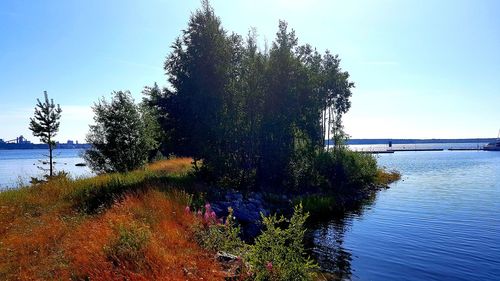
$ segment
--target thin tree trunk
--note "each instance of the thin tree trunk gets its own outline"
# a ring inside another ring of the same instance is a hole
[[[53,148],[52,147],[51,139],[49,136],[48,146],[49,144],[49,176],[52,177],[53,175],[53,167],[52,152]]]
[[[323,147],[325,147],[325,143],[326,131],[326,111],[327,107],[325,102],[325,107],[322,114],[322,132],[322,139]],[[328,147],[328,146],[326,147],[327,149]]]
[[[330,132],[331,116],[331,107],[328,107],[328,113],[327,130],[327,137],[328,135],[327,140],[328,140],[327,151],[329,151],[330,147],[329,149],[330,141]]]
[[[335,113],[332,114],[333,119],[334,119],[332,123],[333,123],[332,130],[334,142],[334,149],[333,147],[334,152],[338,151],[339,145],[338,128],[337,117]]]

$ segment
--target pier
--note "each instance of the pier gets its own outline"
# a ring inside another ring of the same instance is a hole
[[[389,149],[388,151],[398,152],[415,151],[419,151],[417,152],[424,151],[442,151],[445,149],[438,148],[418,149],[420,148],[408,149],[402,148],[404,149]]]
[[[385,154],[394,153],[394,151],[390,150],[375,150],[371,151],[357,151],[357,152],[365,154]]]
[[[444,149],[440,148],[424,149],[398,149],[378,150],[357,150],[356,152],[362,153],[365,154],[388,154],[396,152],[415,152],[436,151],[442,151],[446,150],[451,151],[482,151],[486,150],[481,147],[479,148],[452,148]]]

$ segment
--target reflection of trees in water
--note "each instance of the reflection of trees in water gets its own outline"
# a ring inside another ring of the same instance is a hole
[[[345,279],[349,279],[351,275],[351,266],[352,254],[343,247],[344,237],[346,231],[351,225],[346,225],[344,219],[340,220],[333,220],[317,229],[313,235],[313,254],[321,266],[321,268],[337,277],[340,280]]]
[[[314,224],[309,243],[312,243],[311,247],[313,255],[323,270],[324,271],[334,275],[329,277],[333,280],[351,280],[353,273],[351,266],[352,254],[348,249],[344,248],[344,241],[346,233],[350,230],[354,218],[362,216],[364,211],[371,208],[376,198],[376,192],[373,192],[369,197],[360,203],[351,205],[348,211],[337,214],[332,214],[329,220],[320,221]]]

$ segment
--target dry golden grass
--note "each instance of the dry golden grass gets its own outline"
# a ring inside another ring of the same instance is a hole
[[[391,183],[395,182],[401,179],[401,173],[395,170],[389,171],[382,169],[378,169],[376,177],[376,183],[380,184],[387,185]]]
[[[71,237],[67,239],[64,248],[69,260],[69,267],[77,271],[72,273],[80,277],[88,277],[92,280],[197,280],[201,278],[205,280],[220,280],[222,277],[220,269],[211,256],[201,249],[193,240],[190,231],[190,226],[195,218],[190,214],[183,213],[184,206],[166,198],[164,194],[157,191],[150,191],[140,196],[130,196],[120,203],[116,204],[98,218],[86,221],[71,233]],[[120,229],[135,229],[143,229],[148,233],[147,243],[140,249],[136,249],[140,254],[110,257],[110,248],[117,247],[115,241],[120,234]]]
[[[158,161],[149,165],[148,164],[147,170],[156,171],[160,171],[172,173],[184,173],[190,170],[192,166],[192,161],[194,161],[190,158],[176,158],[168,160]]]
[[[196,219],[191,213],[185,213],[184,209],[190,198],[184,193],[179,191],[161,192],[150,188],[138,193],[130,193],[110,207],[94,215],[90,215],[80,212],[75,206],[72,195],[84,189],[102,186],[113,179],[113,175],[105,175],[92,178],[72,181],[64,179],[33,187],[26,187],[0,193],[0,280],[87,280],[172,280],[219,280],[224,279],[220,267],[211,254],[200,248],[194,240],[191,226]],[[190,159],[181,158],[162,161],[151,165],[144,171],[132,172],[131,178],[140,182],[143,173],[155,172],[184,173],[190,169]]]

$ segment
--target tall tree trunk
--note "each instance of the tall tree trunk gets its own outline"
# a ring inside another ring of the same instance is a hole
[[[322,142],[324,148],[325,146],[326,128],[326,111],[327,107],[326,106],[326,102],[325,105],[322,115],[322,133]],[[326,144],[327,145],[328,145],[328,141]],[[328,148],[327,146],[326,148]]]
[[[327,130],[327,141],[328,139],[327,147],[327,151],[331,150],[330,149],[329,144],[330,146],[330,136],[331,120],[331,107],[328,107],[328,113]]]
[[[52,146],[52,142],[50,137],[50,135],[48,139],[49,151],[49,176],[52,177],[53,175],[53,167],[52,152],[53,148]]]

